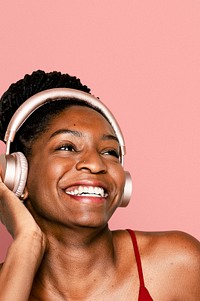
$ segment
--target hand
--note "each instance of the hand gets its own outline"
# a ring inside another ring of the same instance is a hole
[[[31,214],[25,206],[11,190],[9,190],[0,177],[0,219],[14,239],[8,250],[0,275],[0,300],[10,300],[21,301],[29,300],[30,293],[32,288],[32,283],[43,258],[44,254],[47,249],[47,241],[46,237],[37,224]]]
[[[14,239],[18,237],[19,235],[34,234],[38,234],[46,241],[46,238],[44,239],[44,235],[36,222],[31,214],[24,205],[14,193],[10,190],[7,187],[2,181],[1,176],[0,179],[0,219]]]

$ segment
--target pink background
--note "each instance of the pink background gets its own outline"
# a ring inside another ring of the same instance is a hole
[[[47,71],[59,70],[79,77],[92,88],[92,92],[103,100],[113,112],[119,121],[127,143],[126,169],[132,173],[134,184],[134,192],[131,204],[127,209],[119,209],[111,221],[111,228],[132,228],[144,230],[161,230],[180,229],[190,233],[200,239],[200,184],[200,77],[200,1],[180,0],[144,0],[140,1],[128,0],[106,0],[96,1],[83,0],[32,1],[22,0],[14,1],[9,0],[1,2],[0,15],[0,68],[1,72],[0,95],[4,92],[11,83],[36,69],[43,69]],[[2,225],[0,231],[0,260],[4,258],[10,238]]]

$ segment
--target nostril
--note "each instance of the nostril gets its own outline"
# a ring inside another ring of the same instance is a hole
[[[100,155],[99,153],[93,153],[95,152],[82,156],[83,157],[78,159],[80,159],[76,164],[76,169],[79,170],[87,170],[91,172],[92,173],[104,173],[107,171],[107,167],[104,161]]]

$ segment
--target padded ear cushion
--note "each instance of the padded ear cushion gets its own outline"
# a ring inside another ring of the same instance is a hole
[[[28,169],[28,164],[25,156],[21,152],[17,152],[9,155],[1,155],[0,158],[0,165],[1,165],[3,181],[7,187],[15,193],[18,197],[21,196],[24,190],[26,184]]]
[[[16,157],[16,175],[19,175],[19,180],[15,182],[15,184],[13,190],[18,197],[22,195],[23,194],[27,179],[28,169],[28,165],[27,160],[23,153],[19,152],[14,153],[12,155]]]
[[[122,197],[121,202],[119,206],[122,207],[126,207],[129,203],[131,198],[132,192],[132,180],[131,176],[129,172],[125,171],[126,180],[125,181],[124,191]]]

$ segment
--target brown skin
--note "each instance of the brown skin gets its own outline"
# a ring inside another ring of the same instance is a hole
[[[101,115],[94,110],[84,107],[75,106],[66,110],[53,120],[50,129],[43,134],[41,139],[39,139],[34,143],[32,151],[32,156],[29,162],[30,169],[27,186],[28,186],[29,198],[28,207],[30,206],[38,218],[45,216],[51,223],[56,221],[56,225],[73,227],[78,226],[88,226],[95,227],[105,225],[117,207],[121,196],[125,179],[123,169],[118,159],[109,151],[114,151],[119,153],[119,146],[117,141],[109,137],[115,136],[111,127]],[[83,186],[104,186],[109,195],[105,202],[97,204],[90,200],[77,202],[70,196],[66,194],[64,190],[69,187],[73,187],[80,184]],[[66,132],[68,130],[74,133]],[[63,132],[59,132],[62,128]],[[102,126],[103,122],[104,128]]]
[[[95,300],[123,301],[138,300],[138,277],[131,239],[127,231],[110,231],[107,224],[119,204],[125,179],[123,169],[113,151],[118,152],[118,142],[109,136],[114,134],[112,128],[106,120],[98,113],[90,108],[73,106],[54,118],[48,130],[41,135],[33,144],[32,155],[29,161],[29,172],[26,190],[26,207],[6,188],[4,184],[0,182],[0,216],[2,221],[6,226],[14,239],[0,274],[0,300],[30,301]],[[145,283],[154,301],[200,301],[200,245],[198,241],[186,234],[178,232],[152,233],[136,232],[143,268]],[[66,193],[65,190],[78,185],[102,186],[107,191],[108,195],[105,199],[83,198],[78,199]],[[62,129],[74,131],[58,133]]]

